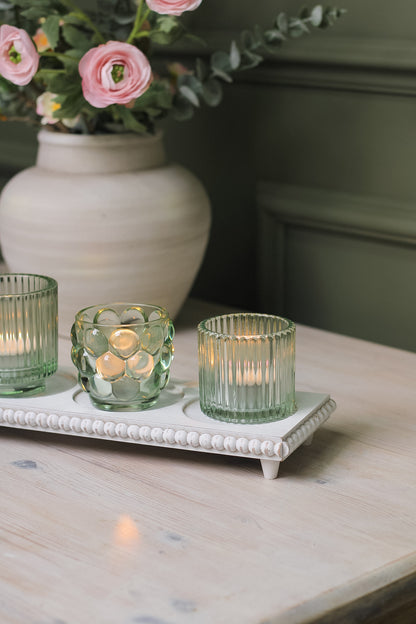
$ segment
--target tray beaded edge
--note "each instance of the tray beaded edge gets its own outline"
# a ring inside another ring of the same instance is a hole
[[[129,424],[124,422],[116,422],[94,418],[60,414],[47,410],[27,411],[20,409],[0,408],[0,426],[71,435],[157,446],[229,455],[233,455],[263,459],[284,460],[297,448],[308,439],[321,424],[327,420],[336,407],[335,401],[330,398],[286,437],[277,440],[261,439],[257,437],[224,435],[172,427],[152,427],[148,425]]]

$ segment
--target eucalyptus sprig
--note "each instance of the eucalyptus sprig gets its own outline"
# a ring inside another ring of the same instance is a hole
[[[178,78],[179,93],[174,102],[174,114],[176,118],[181,120],[188,119],[193,116],[195,109],[200,107],[202,103],[212,106],[216,106],[221,102],[223,92],[222,83],[232,83],[236,72],[252,69],[261,64],[267,56],[276,54],[284,42],[290,39],[295,39],[310,34],[312,29],[324,29],[333,25],[346,11],[342,9],[317,5],[311,9],[304,8],[298,17],[291,17],[282,12],[277,15],[271,28],[266,30],[257,25],[250,30],[242,31],[238,41],[232,41],[228,52],[222,51],[215,51],[211,56],[208,64],[197,58],[193,74],[184,74]]]

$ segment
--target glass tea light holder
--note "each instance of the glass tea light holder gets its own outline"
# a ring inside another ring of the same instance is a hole
[[[56,372],[58,351],[57,324],[57,282],[50,277],[30,274],[0,274],[0,396],[7,397],[35,394],[44,390],[46,378]]]
[[[279,420],[290,415],[296,410],[295,397],[295,323],[282,317],[264,314],[242,313],[222,315],[202,321],[198,326],[199,388],[201,410],[208,416],[218,420],[236,423],[259,423]]]
[[[97,408],[105,410],[143,410],[155,404],[162,390],[168,382],[173,354],[173,346],[174,328],[167,311],[161,307],[146,304],[113,303],[87,307],[77,313],[71,332],[72,346],[71,354],[72,360],[78,371],[78,377],[83,390],[89,393],[91,401]]]

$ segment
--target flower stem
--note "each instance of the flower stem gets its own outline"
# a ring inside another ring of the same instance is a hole
[[[49,57],[58,58],[58,60],[61,56],[63,59],[76,61],[77,63],[79,62],[79,58],[74,57],[67,54],[54,52],[42,52],[38,54],[41,57]]]
[[[126,41],[127,43],[131,43],[139,36],[141,37],[145,35],[139,35],[139,32],[142,26],[150,12],[147,8],[143,15],[144,0],[140,0],[139,3],[133,27]]]

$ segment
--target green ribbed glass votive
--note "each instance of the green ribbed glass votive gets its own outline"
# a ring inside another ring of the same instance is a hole
[[[0,274],[0,396],[17,396],[41,392],[45,387],[45,379],[57,370],[58,343],[57,338],[57,282],[50,277],[28,274]]]
[[[77,313],[71,332],[72,346],[71,354],[72,360],[78,371],[78,377],[83,390],[89,393],[92,402],[98,409],[132,411],[147,409],[155,404],[162,390],[168,382],[173,354],[173,346],[174,328],[167,311],[160,307],[148,304],[112,303],[111,304],[91,306]]]
[[[201,410],[207,415],[218,420],[237,423],[258,423],[278,420],[289,416],[296,410],[295,399],[295,324],[291,321],[281,317],[263,314],[243,313],[218,316],[201,322],[198,326],[199,388]]]

